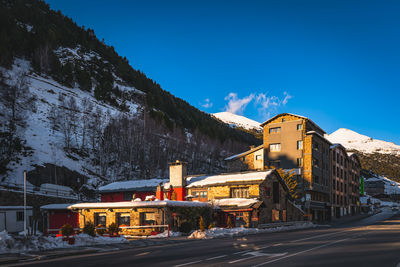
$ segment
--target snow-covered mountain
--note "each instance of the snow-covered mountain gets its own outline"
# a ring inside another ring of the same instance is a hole
[[[241,127],[245,129],[252,130],[262,131],[262,127],[260,127],[260,123],[256,121],[250,119],[243,116],[237,115],[230,112],[221,112],[217,113],[214,113],[211,115],[222,121],[228,124],[232,127]]]
[[[331,134],[327,134],[325,137],[332,143],[339,143],[348,149],[355,150],[365,153],[380,153],[385,154],[400,155],[400,146],[390,142],[374,139],[370,137],[366,136],[345,128],[340,128]]]

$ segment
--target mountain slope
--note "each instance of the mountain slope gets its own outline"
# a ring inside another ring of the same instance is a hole
[[[361,164],[363,169],[371,171],[379,175],[386,176],[396,181],[400,181],[400,146],[393,143],[375,139],[358,133],[348,129],[341,128],[329,135],[324,136],[332,143],[339,143],[351,151],[357,151],[360,158]]]
[[[230,126],[243,128],[249,130],[251,130],[262,131],[262,127],[260,127],[260,123],[258,122],[242,116],[228,112],[221,112],[217,113],[214,113],[211,115],[222,121],[225,123],[229,124]]]
[[[366,153],[378,153],[387,154],[400,155],[400,146],[393,143],[375,139],[355,132],[351,130],[343,128],[340,128],[331,134],[325,136],[329,141],[333,143],[339,143],[346,147],[347,149],[351,149]]]
[[[109,181],[168,176],[168,163],[179,159],[189,162],[189,172],[198,173],[220,172],[224,170],[223,158],[241,151],[250,144],[258,141],[252,134],[234,129],[167,92],[141,72],[132,68],[127,60],[116,53],[112,46],[108,46],[96,38],[93,30],[79,27],[70,19],[57,12],[50,10],[47,4],[41,1],[20,1],[0,0],[0,117],[0,184],[22,184],[24,169],[28,171],[28,181],[36,186],[46,182],[73,186],[77,191],[83,185],[90,187]],[[85,178],[78,178],[76,173],[82,174]]]

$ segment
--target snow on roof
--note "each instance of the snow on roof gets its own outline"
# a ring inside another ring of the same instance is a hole
[[[156,178],[154,179],[150,179],[144,180],[146,179],[137,180],[123,181],[110,183],[110,184],[103,186],[98,189],[98,191],[103,192],[108,192],[120,190],[122,191],[125,190],[129,190],[143,188],[154,188],[154,189],[161,183],[165,183],[169,181],[169,179],[166,179]]]
[[[62,203],[60,204],[51,204],[45,205],[40,207],[41,210],[64,210],[68,209],[69,206],[74,205],[74,203],[70,203],[64,204],[66,203]]]
[[[328,142],[329,143],[330,143],[332,142],[319,133],[315,131],[309,131],[305,133],[308,134],[316,134],[317,135]]]
[[[24,209],[24,206],[0,206],[0,210],[19,210]],[[26,206],[27,209],[32,209],[32,206]]]
[[[259,146],[254,148],[247,151],[243,152],[239,154],[234,155],[226,158],[223,160],[230,160],[244,156],[252,152],[259,150],[263,148],[263,145],[261,145]]]
[[[71,205],[68,209],[79,209],[90,208],[94,209],[96,208],[100,209],[105,208],[130,208],[151,207],[165,207],[169,206],[182,207],[208,207],[212,205],[207,202],[185,201],[181,201],[163,200],[164,201],[157,200],[154,201],[135,201],[113,202],[87,203],[82,203]]]
[[[222,207],[227,206],[244,207],[247,207],[259,202],[259,200],[255,199],[237,198],[227,198],[223,199],[219,199],[214,201],[214,205]]]
[[[264,127],[263,126],[268,123],[275,118],[283,115],[290,115],[295,116],[300,118],[305,119],[309,121],[322,131],[324,133],[326,132],[321,128],[314,122],[310,119],[306,117],[303,116],[290,113],[282,113],[280,114],[279,114],[271,118],[264,122],[260,125],[260,126]]]
[[[236,182],[242,182],[261,181],[265,180],[267,176],[269,176],[275,170],[270,170],[266,171],[258,171],[243,173],[232,173],[216,175],[209,175],[194,177],[188,177],[187,180],[188,188],[200,186],[212,185],[229,183]]]

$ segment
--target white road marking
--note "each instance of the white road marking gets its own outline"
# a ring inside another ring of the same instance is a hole
[[[135,256],[143,256],[148,254],[151,252],[142,252],[144,253],[140,253]]]
[[[319,237],[328,236],[344,232],[348,231],[346,230],[342,231],[341,231],[325,234],[319,235],[305,238],[289,241],[291,243],[302,241],[318,238]]]
[[[244,253],[251,251],[252,250],[244,250],[246,251],[241,251],[234,253],[231,254],[234,255]]]
[[[173,266],[176,267],[177,267],[189,265],[201,262],[203,260],[197,260],[199,261],[195,261],[182,264],[176,265]]]
[[[257,257],[258,256],[253,256],[249,257],[243,258],[229,262],[227,263],[231,264],[245,260],[250,259]]]
[[[228,255],[220,255],[222,256],[218,256],[206,259],[207,260],[212,260],[225,257]]]
[[[351,238],[347,238],[345,239],[337,240],[333,242],[327,243],[326,244],[311,248],[312,249],[309,249],[285,256],[277,259],[272,260],[262,263],[255,265],[252,267],[257,267],[269,264],[270,263],[278,261],[284,259],[299,255],[305,253],[312,251],[316,249],[324,247],[335,244],[335,243],[339,243],[350,239]]]
[[[251,257],[247,257],[243,258],[228,262],[229,264],[235,263],[249,259],[251,259],[257,257],[276,257],[283,256],[287,254],[287,252],[283,253],[264,253],[256,251],[252,251],[254,252],[248,252],[243,255],[252,255]]]

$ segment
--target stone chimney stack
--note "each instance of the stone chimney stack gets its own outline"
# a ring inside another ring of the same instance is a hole
[[[186,192],[186,181],[185,177],[187,176],[187,164],[188,163],[177,160],[176,162],[169,163],[169,168],[170,186],[171,184],[174,192],[173,194],[175,199],[171,199],[173,200],[177,200],[181,201],[185,200]]]

